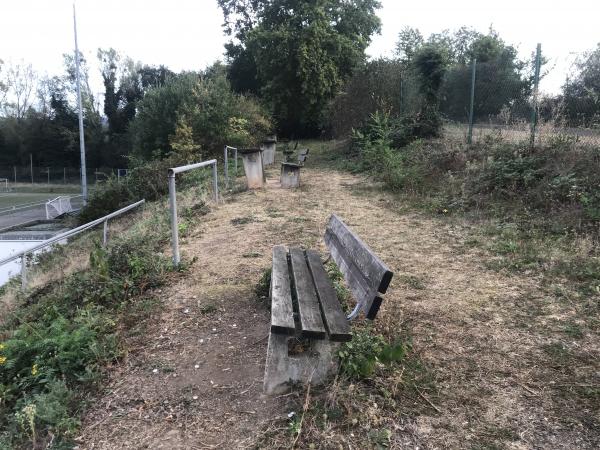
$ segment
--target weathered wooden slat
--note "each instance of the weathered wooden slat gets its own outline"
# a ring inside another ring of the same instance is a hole
[[[283,246],[275,246],[273,249],[273,259],[271,283],[271,330],[273,333],[295,335],[295,329],[291,291],[287,255],[287,249]]]
[[[290,248],[290,254],[291,268],[297,297],[301,332],[303,337],[310,337],[320,339],[326,338],[326,332],[321,315],[319,303],[311,275],[306,260],[303,250],[296,248]]]
[[[319,254],[313,250],[307,250],[306,255],[308,263],[314,282],[315,287],[322,309],[325,324],[331,341],[342,342],[350,341],[352,337],[349,324],[343,311],[335,290],[324,268]]]
[[[365,312],[369,310],[372,302],[377,294],[377,290],[371,286],[369,282],[355,264],[344,248],[339,242],[337,236],[333,234],[330,230],[326,230],[325,241],[331,256],[337,265],[339,270],[343,275],[347,285],[357,303],[360,304]]]
[[[346,251],[356,267],[359,269],[367,280],[370,287],[381,293],[385,293],[392,279],[393,273],[354,232],[347,227],[337,215],[333,214],[330,219],[327,226],[327,231],[336,236],[338,241]]]

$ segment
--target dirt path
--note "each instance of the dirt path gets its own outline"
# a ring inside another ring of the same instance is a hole
[[[504,275],[484,268],[482,253],[463,244],[469,231],[464,226],[403,212],[391,197],[355,176],[309,167],[303,173],[303,189],[285,192],[272,183],[267,189],[230,196],[223,205],[203,217],[181,246],[185,256],[197,259],[184,279],[160,293],[166,307],[147,333],[114,370],[110,384],[86,416],[81,436],[81,448],[110,449],[248,448],[254,446],[258,434],[271,419],[286,415],[285,399],[262,396],[262,379],[269,314],[252,292],[265,268],[269,267],[272,245],[284,243],[324,249],[322,239],[326,220],[333,211],[340,215],[396,273],[377,322],[379,328],[393,329],[410,322],[416,351],[434,373],[438,393],[430,393],[440,411],[415,417],[409,434],[423,448],[594,448],[600,436],[598,411],[581,408],[552,385],[567,376],[544,349],[553,343],[556,330],[547,325],[552,318],[569,313],[567,306],[544,299],[536,278]],[[598,337],[587,335],[578,348],[581,370],[597,377]],[[402,430],[392,435],[391,448],[402,448]],[[274,169],[268,175],[273,180],[277,175]]]

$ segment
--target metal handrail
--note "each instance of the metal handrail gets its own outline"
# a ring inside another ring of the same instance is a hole
[[[227,188],[229,185],[229,171],[228,150],[233,150],[235,151],[234,158],[234,162],[235,172],[234,172],[237,176],[238,164],[238,149],[235,147],[230,146],[225,144],[224,149],[224,174]]]
[[[145,203],[145,200],[141,200],[98,219],[57,235],[47,240],[43,241],[39,244],[17,253],[9,257],[0,260],[0,266],[16,260],[20,258],[22,259],[22,266],[21,270],[22,286],[25,287],[26,283],[26,260],[27,254],[35,252],[55,243],[73,236],[96,226],[104,222],[103,239],[103,245],[106,245],[107,239],[107,225],[109,220],[133,209]]]
[[[169,204],[170,206],[170,216],[172,240],[173,262],[176,267],[180,262],[178,224],[176,193],[176,174],[212,165],[214,199],[217,204],[219,200],[217,162],[216,158],[211,160],[202,162],[168,169]]]

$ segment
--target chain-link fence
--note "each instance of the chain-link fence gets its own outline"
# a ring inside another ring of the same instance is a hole
[[[571,144],[600,146],[600,47],[588,53],[577,53],[548,57],[543,53],[543,45],[531,46],[531,58],[520,58],[513,46],[500,46],[494,39],[495,50],[478,49],[479,59],[470,60],[466,53],[460,58],[454,58],[447,67],[437,95],[445,136],[465,142],[478,142],[490,135],[499,136],[507,140],[543,145],[553,140]],[[332,103],[330,111],[331,134],[337,138],[348,136],[352,130],[362,127],[376,111],[395,117],[412,117],[417,121],[425,103],[419,74],[412,61],[399,59],[382,59],[369,62],[355,73],[342,92]]]
[[[0,169],[0,180],[4,179],[8,181],[0,183],[0,190],[7,188],[14,188],[15,185],[31,184],[40,185],[77,185],[81,183],[81,170],[78,168],[68,167],[64,167],[8,166],[2,166]],[[126,177],[129,170],[103,167],[97,168],[87,168],[86,172],[88,184],[94,184],[103,182],[114,176],[119,179]]]
[[[447,120],[446,134],[470,142],[475,142],[490,135],[500,136],[511,141],[528,141],[532,144],[542,145],[555,140],[583,145],[600,145],[600,106],[599,91],[594,92],[586,87],[585,72],[591,56],[580,58],[578,72],[569,86],[569,74],[564,74],[565,83],[558,92],[546,83],[548,73],[554,69],[545,67],[547,61],[542,52],[542,47],[538,46],[530,63],[521,66],[515,65],[514,60],[498,58],[492,61],[473,61],[469,64],[453,66],[448,69],[441,90],[440,110]],[[595,82],[600,88],[600,76]]]

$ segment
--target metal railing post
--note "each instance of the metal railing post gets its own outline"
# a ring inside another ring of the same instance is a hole
[[[21,258],[21,289],[25,291],[27,284],[27,253],[24,253]]]
[[[217,162],[215,161],[212,168],[213,176],[213,183],[214,199],[217,204],[219,200],[218,185],[218,179]]]
[[[180,261],[178,235],[176,193],[176,182],[175,180],[176,174],[170,172],[168,178],[169,196],[170,214],[172,237],[172,242],[173,262],[175,266],[178,266]]]
[[[105,246],[107,245],[108,235],[108,219],[104,221],[103,228],[103,246]]]
[[[534,78],[533,97],[533,105],[531,119],[531,124],[530,147],[533,148],[535,144],[536,129],[538,120],[538,102],[539,88],[541,65],[541,45],[539,42],[536,49],[535,66]]]
[[[238,151],[236,147],[234,152],[235,158],[235,176],[237,179],[238,169]]]
[[[227,188],[229,185],[228,163],[228,145],[224,146],[224,170],[225,184]]]

